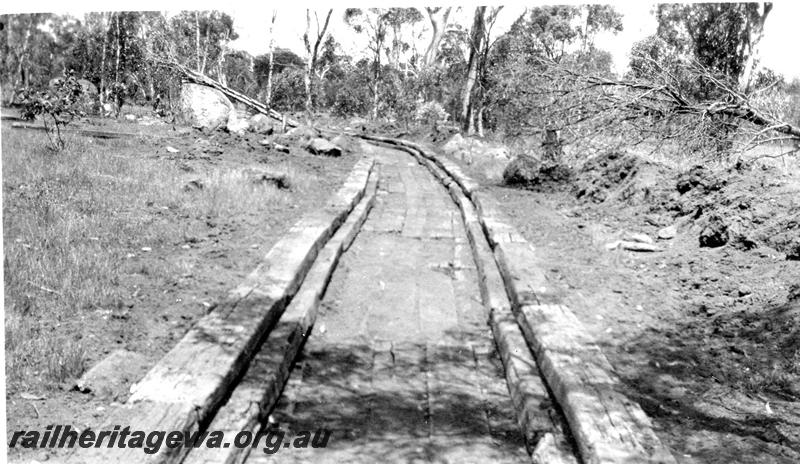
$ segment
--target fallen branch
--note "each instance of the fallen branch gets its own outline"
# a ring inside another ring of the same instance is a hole
[[[179,70],[183,75],[185,80],[189,82],[213,88],[221,92],[228,97],[243,104],[259,113],[263,114],[279,121],[284,121],[285,115],[270,108],[266,105],[226,86],[209,77],[185,67],[177,63],[172,62],[167,64]],[[296,127],[301,124],[297,121],[286,117],[286,125],[290,127]]]

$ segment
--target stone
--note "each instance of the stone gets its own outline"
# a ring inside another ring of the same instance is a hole
[[[147,372],[149,365],[145,356],[134,352],[120,349],[114,351],[86,372],[76,383],[75,388],[79,391],[85,393],[91,393],[95,396],[100,398],[118,401],[128,396],[130,386],[137,381]]]
[[[649,236],[643,233],[629,233],[625,235],[625,239],[629,241],[637,242],[649,244],[653,244],[654,240]]]
[[[677,234],[677,228],[674,224],[660,229],[657,233],[657,238],[664,240],[668,240],[674,238]]]
[[[710,217],[708,222],[701,232],[699,238],[700,247],[719,247],[725,245],[730,239],[727,226],[723,220],[718,216],[715,215]]]
[[[259,113],[254,115],[249,119],[250,131],[260,134],[268,135],[272,135],[274,132],[274,121],[269,116]]]
[[[312,154],[330,156],[336,157],[341,156],[342,152],[341,148],[329,141],[321,138],[313,138],[303,147]]]
[[[235,111],[231,111],[226,125],[226,129],[231,133],[242,135],[249,129],[250,125],[248,119],[243,118],[239,117]]]
[[[276,173],[265,171],[260,171],[251,176],[251,183],[258,184],[270,184],[279,189],[286,190],[291,189],[291,181],[288,175],[284,173]]]
[[[788,298],[787,299],[789,302],[798,301],[800,302],[800,282],[790,285],[789,290]]]
[[[538,183],[539,171],[539,163],[532,157],[521,155],[512,160],[506,167],[503,173],[503,181],[505,185],[522,186],[529,186]]]
[[[457,133],[446,143],[443,145],[442,149],[445,154],[451,155],[460,150],[461,150],[465,142],[465,140],[462,135]]]
[[[314,129],[310,127],[306,126],[299,126],[287,131],[284,137],[290,140],[311,139],[319,137],[319,133]]]
[[[786,259],[789,260],[800,261],[800,237],[791,242],[787,248],[786,255]]]
[[[330,140],[333,144],[343,149],[341,151],[352,153],[356,151],[355,145],[354,144],[349,137],[343,135],[339,135]]]
[[[189,125],[207,130],[215,130],[227,126],[231,113],[235,113],[233,105],[224,94],[215,89],[197,84],[185,83],[181,86],[180,105],[180,115],[184,122]]]

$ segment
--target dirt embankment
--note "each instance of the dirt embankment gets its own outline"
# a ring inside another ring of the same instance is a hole
[[[542,266],[563,299],[596,337],[626,386],[626,394],[640,403],[655,423],[658,433],[681,463],[800,463],[800,264],[796,253],[800,230],[800,172],[786,174],[772,168],[720,169],[695,167],[681,171],[628,154],[608,152],[577,167],[568,182],[546,182],[529,190],[506,187],[490,181],[467,165],[463,168],[493,191],[521,232],[536,248]],[[636,252],[608,245],[644,233],[652,239],[656,252]]]

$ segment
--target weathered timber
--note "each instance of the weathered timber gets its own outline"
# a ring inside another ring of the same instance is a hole
[[[365,195],[346,220],[320,252],[297,293],[251,363],[246,373],[228,400],[219,410],[208,429],[225,431],[227,437],[242,431],[256,432],[276,403],[290,374],[291,366],[316,319],[318,307],[341,255],[354,239],[373,205],[377,186],[377,172],[373,170]],[[202,447],[191,451],[183,463],[188,464],[234,463],[243,462],[251,448],[210,448]]]
[[[60,134],[73,134],[104,139],[116,139],[132,137],[165,138],[176,138],[175,136],[163,135],[155,135],[131,132],[126,132],[106,131],[86,129],[62,129]],[[20,129],[46,131],[48,129],[42,125],[25,123],[12,123],[11,127],[14,129]]]
[[[131,388],[132,395],[126,404],[112,409],[106,422],[110,429],[119,424],[137,424],[136,430],[167,430],[188,433],[205,427],[228,393],[232,384],[238,380],[270,330],[274,326],[300,285],[320,250],[364,195],[374,162],[370,157],[358,162],[344,184],[325,206],[301,219],[266,255],[263,262],[210,313],[199,321],[147,374],[142,380]],[[181,461],[188,449],[162,447],[157,453],[146,454],[140,449],[102,448],[78,449],[67,458],[70,463],[114,463],[131,462],[168,463]],[[161,412],[167,407],[176,413],[165,415]]]
[[[517,422],[525,440],[526,446],[532,454],[536,449],[547,449],[547,455],[555,463],[577,464],[573,447],[563,433],[564,419],[554,421],[548,411],[548,406],[551,402],[550,396],[539,372],[532,354],[514,317],[502,278],[481,225],[475,208],[462,191],[463,187],[430,158],[424,156],[420,149],[400,145],[395,147],[412,154],[420,164],[426,166],[447,189],[452,199],[459,208],[478,272],[479,288],[489,324],[505,371],[508,390],[517,415]],[[540,444],[542,437],[548,437],[547,446],[543,448]]]
[[[613,369],[595,342],[568,308],[558,305],[527,305],[522,308],[518,318],[528,341],[532,344],[540,368],[561,405],[586,463],[674,463],[674,459],[666,447],[662,445],[652,429],[652,424],[638,404],[629,400],[621,391],[620,381],[613,375]]]
[[[618,383],[612,375],[613,369],[597,346],[567,307],[555,305],[560,300],[549,284],[537,260],[534,248],[511,226],[496,201],[477,184],[466,176],[454,162],[433,153],[412,142],[381,137],[352,134],[365,139],[414,150],[438,166],[456,183],[475,206],[484,234],[490,245],[519,326],[523,329],[525,341],[534,353],[544,377],[564,412],[577,443],[583,462],[592,464],[618,462],[675,463],[674,458],[653,432],[651,423],[639,405],[628,400],[618,389]],[[528,320],[531,316],[522,315],[523,308],[543,308],[558,307],[560,317],[552,317],[545,330],[532,330]],[[579,360],[584,364],[574,364],[554,355],[564,346],[557,341],[562,334],[570,336],[569,350],[573,360]],[[540,440],[541,445],[533,451],[533,461],[546,462],[554,448],[547,441]],[[602,388],[591,379],[604,379],[608,381]]]

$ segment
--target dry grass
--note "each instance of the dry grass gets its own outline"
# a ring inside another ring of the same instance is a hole
[[[49,151],[43,134],[31,131],[3,130],[2,146],[4,203],[3,203],[7,382],[9,390],[51,388],[82,373],[85,367],[86,337],[82,321],[95,316],[95,310],[118,307],[129,290],[121,287],[121,273],[132,271],[124,265],[128,253],[174,243],[187,234],[186,225],[173,217],[207,217],[222,219],[247,209],[259,211],[291,201],[291,195],[272,186],[249,182],[244,171],[213,170],[204,175],[180,170],[174,161],[143,157],[147,150],[138,139],[104,141],[78,137],[68,137],[66,149],[60,153]],[[166,262],[136,271],[155,277],[181,271],[180,263]],[[195,191],[184,191],[183,185],[199,177],[204,187]],[[290,168],[282,167],[294,184],[314,182],[314,176],[300,182]],[[170,216],[157,214],[165,209],[177,213]]]

